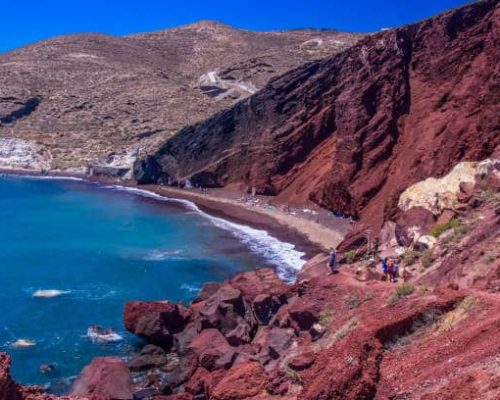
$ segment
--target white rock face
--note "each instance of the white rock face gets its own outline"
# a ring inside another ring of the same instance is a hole
[[[4,138],[0,138],[0,168],[7,169],[17,169],[40,170],[49,168],[50,163],[46,158],[43,147],[30,141],[14,138]]]
[[[461,162],[457,164],[449,174],[441,178],[436,178],[430,177],[409,187],[401,194],[398,205],[401,210],[405,211],[414,207],[422,207],[434,212],[438,212],[443,209],[451,206],[456,201],[460,183],[465,182],[475,183],[475,175],[487,174],[495,165],[500,163],[500,160],[487,159],[480,162]]]
[[[202,75],[199,79],[199,86],[206,94],[218,100],[221,100],[229,96],[232,96],[236,98],[243,98],[255,93],[257,91],[257,87],[252,82],[248,82],[236,80],[231,80],[220,77],[217,71],[210,71],[207,73]]]
[[[110,155],[104,160],[100,160],[92,163],[92,170],[88,172],[92,175],[106,175],[113,176],[116,172],[116,170],[129,170],[122,176],[120,172],[120,177],[124,179],[131,179],[132,175],[133,165],[137,158],[139,153],[139,149],[134,147],[128,149],[122,153],[115,153]]]
[[[419,237],[415,243],[427,249],[431,249],[435,246],[437,239],[432,236],[428,235],[424,235],[424,236]]]

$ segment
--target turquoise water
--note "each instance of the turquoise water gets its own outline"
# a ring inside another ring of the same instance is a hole
[[[68,377],[75,376],[94,356],[111,354],[128,355],[138,342],[123,329],[123,303],[133,299],[150,300],[165,299],[189,302],[205,282],[224,279],[240,271],[263,265],[275,264],[283,275],[290,277],[301,262],[300,255],[291,245],[279,242],[266,233],[207,216],[191,204],[159,199],[142,192],[135,193],[114,187],[103,187],[80,181],[10,177],[0,177],[0,350],[9,352],[13,359],[12,373],[15,379],[26,384],[51,384],[55,391]],[[86,335],[87,328],[93,324],[114,328],[123,341],[105,344],[92,342]],[[40,298],[32,296],[36,291],[54,289],[64,292],[60,297]],[[56,372],[49,376],[40,374],[39,366],[45,363],[56,364]],[[17,339],[28,339],[37,344],[28,348],[11,348]]]

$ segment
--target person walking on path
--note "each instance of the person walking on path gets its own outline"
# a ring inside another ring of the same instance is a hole
[[[338,267],[336,257],[336,252],[334,248],[331,248],[328,257],[328,266],[331,270],[331,273],[334,274],[338,273]]]
[[[391,258],[389,258],[387,265],[387,277],[389,281],[390,282],[394,282],[394,269],[395,265],[394,264],[394,260]]]

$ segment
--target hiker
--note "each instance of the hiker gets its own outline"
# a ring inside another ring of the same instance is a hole
[[[393,282],[396,282],[399,274],[399,261],[397,258],[395,261],[394,259],[393,272],[392,274]]]
[[[388,258],[386,257],[382,259],[382,268],[384,277],[388,276],[387,275],[387,268]]]
[[[339,272],[338,271],[336,256],[336,252],[334,248],[331,248],[330,251],[328,258],[328,266],[331,270],[332,272],[330,273],[334,274]]]
[[[387,272],[386,274],[389,281],[390,282],[394,282],[394,260],[391,258],[390,258],[387,263]]]

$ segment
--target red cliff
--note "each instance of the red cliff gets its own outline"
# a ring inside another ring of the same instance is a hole
[[[498,38],[500,22],[500,9],[496,0],[486,0],[447,13],[427,21],[370,36],[344,52],[323,60],[307,64],[270,81],[264,89],[233,107],[197,124],[186,127],[157,151],[135,166],[135,177],[140,182],[180,181],[190,178],[193,183],[208,186],[237,185],[246,189],[255,186],[259,192],[278,196],[278,200],[299,204],[311,199],[320,206],[357,216],[376,227],[395,213],[398,196],[410,185],[430,176],[444,176],[460,160],[480,160],[489,156],[500,143],[500,110],[498,105],[500,56]]]

